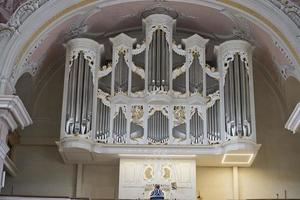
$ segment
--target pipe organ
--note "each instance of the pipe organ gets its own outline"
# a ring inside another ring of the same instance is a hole
[[[196,34],[182,40],[182,44],[177,44],[173,38],[176,20],[167,15],[161,14],[152,14],[142,20],[145,32],[145,38],[143,42],[122,33],[110,39],[112,46],[112,55],[111,62],[102,63],[104,47],[91,39],[77,38],[69,41],[66,46],[67,52],[66,57],[65,76],[61,131],[61,138],[72,137],[85,138],[98,143],[107,144],[166,144],[217,145],[229,141],[240,139],[255,141],[255,127],[252,66],[252,47],[248,42],[240,40],[227,41],[214,48],[218,66],[212,67],[206,64],[206,45],[210,41]],[[179,63],[177,57],[181,57],[182,63],[178,66],[173,63]]]

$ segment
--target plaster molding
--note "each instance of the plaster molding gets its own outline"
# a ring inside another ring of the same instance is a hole
[[[285,125],[285,128],[291,131],[295,134],[296,132],[300,132],[300,101],[296,106],[289,118]]]
[[[14,13],[9,20],[7,24],[16,30],[22,25],[27,18],[31,15],[44,4],[51,0],[30,0],[26,2],[20,5],[20,6]]]
[[[2,140],[0,140],[0,159],[4,161],[7,153],[9,150],[9,148],[4,139],[4,141]]]
[[[279,9],[288,17],[295,23],[300,30],[300,20],[299,22],[300,14],[300,7],[296,4],[293,2],[289,0],[267,0]]]
[[[14,130],[18,127],[23,128],[32,124],[32,121],[24,105],[18,96],[12,95],[0,95],[0,117],[6,121],[9,126],[10,130]]]
[[[6,137],[8,130],[15,130],[18,126],[18,125],[14,119],[14,118],[11,113],[7,110],[0,110],[0,118],[3,124],[2,123],[1,132],[1,138],[2,136],[2,132],[4,131],[6,135],[4,136]],[[3,127],[4,126],[6,127]]]

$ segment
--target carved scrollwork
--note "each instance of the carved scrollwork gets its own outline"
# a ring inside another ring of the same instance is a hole
[[[72,49],[69,62],[69,66],[70,68],[74,60],[76,60],[78,58],[79,52],[83,52],[84,56],[85,59],[89,61],[89,66],[93,68],[95,68],[95,62],[96,56],[96,52],[93,51],[89,49],[81,48],[76,48]]]
[[[219,90],[215,92],[216,93],[210,94],[207,96],[208,101],[207,99],[207,105],[206,103],[207,108],[212,107],[215,103],[216,101],[220,99],[220,94]]]
[[[145,92],[143,89],[142,91],[138,91],[131,94],[132,97],[145,97]]]
[[[0,47],[1,47],[0,51],[4,49],[5,46],[13,34],[15,30],[15,29],[5,24],[0,24]]]
[[[144,114],[143,106],[141,105],[136,105],[132,107],[132,112],[131,110],[132,114],[132,118],[133,122],[135,122],[136,123],[141,121]]]
[[[144,41],[142,44],[143,45],[137,44],[135,49],[132,50],[132,54],[135,55],[137,55],[141,53],[146,49],[146,45]]]
[[[97,93],[97,98],[100,98],[102,100],[103,104],[109,107],[110,107],[110,102],[109,97],[111,96],[107,93],[106,93],[102,90],[98,88]]]
[[[181,124],[185,122],[185,117],[186,119],[185,114],[185,107],[183,106],[174,106],[174,118],[178,124]]]
[[[174,70],[173,69],[172,75],[172,79],[175,79],[179,76],[186,71],[187,67],[186,68],[186,63],[184,63],[181,67],[177,68]]]
[[[112,72],[112,64],[110,63],[106,64],[108,65],[104,65],[101,67],[100,68],[98,71],[97,76],[99,78],[106,76],[110,73]]]
[[[187,97],[187,93],[182,93],[178,91],[173,91],[172,93],[175,98],[186,98]]]
[[[161,105],[150,105],[149,108],[148,116],[150,117],[151,116],[157,111],[161,111],[163,115],[167,117],[168,118],[169,116],[168,115],[169,111],[168,110],[169,106]]]
[[[152,26],[150,31],[148,32],[146,38],[147,36],[147,40],[145,40],[149,43],[145,44],[149,46],[152,40],[153,33],[157,30],[163,30],[161,31],[165,32],[166,36],[165,35],[166,39],[166,40],[169,45],[172,45],[171,40],[172,36],[171,38],[171,32],[168,27],[162,24],[160,24]]]
[[[218,80],[219,80],[220,76],[220,74],[217,70],[216,72],[216,68],[214,67],[209,66],[211,65],[206,64],[204,70],[209,76]]]
[[[14,13],[10,19],[8,23],[9,26],[15,28],[13,29],[18,29],[30,15],[31,15],[39,8],[44,4],[50,0],[29,0],[20,6]]]
[[[145,79],[145,72],[143,68],[142,70],[142,68],[137,66],[132,62],[131,68],[133,72],[134,72],[139,75],[142,79]]]
[[[300,9],[298,5],[293,2],[289,0],[267,0],[270,2],[286,14],[298,27],[299,29],[300,27],[300,20],[299,22],[300,16]]]
[[[181,44],[177,45],[176,44],[174,41],[172,44],[172,48],[175,53],[181,56],[185,56],[186,55],[186,51],[182,49],[182,45]]]

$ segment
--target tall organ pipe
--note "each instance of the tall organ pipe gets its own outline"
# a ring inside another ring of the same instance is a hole
[[[73,61],[72,68],[70,72],[70,78],[68,83],[67,110],[66,116],[68,117],[66,126],[66,130],[68,134],[85,134],[91,130],[90,123],[91,125],[91,104],[90,99],[92,99],[92,91],[93,85],[91,81],[90,82],[92,76],[88,62],[84,57],[84,52],[79,52],[76,59]]]
[[[160,88],[166,91],[168,90],[169,80],[169,72],[170,68],[169,63],[169,45],[167,42],[166,38],[166,34],[163,30],[157,29],[157,30],[153,32],[152,38],[151,42],[149,46],[148,59],[148,85],[149,91],[152,91],[158,88]]]
[[[97,128],[96,133],[97,131],[96,139],[105,139],[105,143],[106,142],[108,134],[110,130],[109,129],[110,112],[110,108],[103,104],[102,100],[100,99],[98,99],[97,108]]]
[[[219,107],[220,102],[221,101],[217,100],[212,107],[208,108],[207,113],[207,122],[208,126],[207,131],[209,140],[214,143],[218,142],[221,140],[220,129],[220,122],[219,117],[220,119],[219,113],[220,105]]]
[[[127,92],[128,90],[128,71],[129,73],[128,67],[125,61],[124,54],[125,53],[119,53],[119,59],[117,65],[116,63],[115,76],[115,92],[120,92],[118,91]]]
[[[203,143],[204,133],[203,119],[199,116],[198,112],[199,112],[197,108],[192,116],[190,120],[190,133],[192,137],[192,143],[196,144]]]
[[[93,101],[95,93],[95,89],[93,80],[93,69],[100,64],[100,57],[103,47],[93,40],[82,38],[77,38],[69,41],[66,46],[67,52],[66,60],[63,99],[61,123],[61,137],[68,135],[81,135],[85,137],[90,137],[93,133],[91,132],[92,126],[92,120],[96,120],[96,116],[93,117]],[[97,109],[95,107],[95,114]]]
[[[126,143],[125,138],[127,131],[127,120],[124,113],[123,113],[121,108],[119,108],[119,111],[116,117],[114,118],[113,123],[113,127],[114,141],[120,143]]]
[[[224,89],[225,93],[225,116],[227,131],[230,136],[238,136],[242,137],[245,136],[249,136],[250,126],[249,128],[250,118],[249,83],[248,73],[246,67],[246,63],[242,60],[240,55],[237,52],[233,57],[233,58],[229,63],[225,80],[225,85]]]

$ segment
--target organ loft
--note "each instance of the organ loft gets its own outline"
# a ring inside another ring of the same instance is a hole
[[[187,196],[192,200],[195,196],[195,167],[197,162],[215,166],[232,165],[250,166],[259,148],[256,142],[252,65],[252,53],[253,47],[247,41],[239,40],[230,40],[214,46],[214,50],[209,63],[206,61],[208,40],[197,34],[192,34],[186,38],[174,39],[176,23],[176,19],[166,14],[156,14],[151,13],[142,20],[144,31],[144,37],[138,40],[124,33],[118,34],[110,38],[112,51],[110,60],[103,60],[104,46],[90,39],[84,38],[76,38],[69,41],[66,45],[66,58],[63,103],[61,130],[61,139],[59,143],[59,147],[65,161],[71,162],[74,157],[79,160],[89,158],[88,162],[95,162],[103,156],[120,157],[120,167],[119,198],[147,197],[150,189],[149,185],[157,183],[162,184],[167,196],[174,195],[178,198],[182,195]],[[143,161],[144,157],[150,155],[155,156],[174,157],[173,161],[167,162],[159,160]],[[178,190],[177,194],[172,194],[170,187],[171,182],[178,184]],[[168,176],[158,176],[157,171],[168,170]],[[136,174],[135,171],[144,171],[146,175]]]

